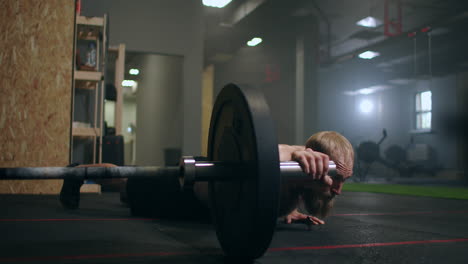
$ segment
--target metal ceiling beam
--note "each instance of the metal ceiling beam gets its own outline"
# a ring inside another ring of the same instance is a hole
[[[398,36],[392,37],[387,37],[383,39],[369,45],[365,45],[357,48],[352,51],[346,53],[335,57],[332,57],[330,61],[326,62],[325,65],[330,65],[336,63],[340,63],[354,57],[356,55],[369,49],[378,50],[382,48],[387,47],[404,39],[408,39],[408,33],[413,32],[419,32],[422,26],[422,25],[409,30],[404,32]],[[452,26],[457,23],[461,23],[468,18],[468,11],[461,11],[457,10],[451,14],[445,16],[426,23],[424,25],[430,25],[433,30],[439,27],[448,27]]]
[[[223,25],[232,27],[233,26],[239,22],[244,18],[250,14],[261,5],[267,1],[268,0],[247,0],[238,7],[226,21],[222,22]]]

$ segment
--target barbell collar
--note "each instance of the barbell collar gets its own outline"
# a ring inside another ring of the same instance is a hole
[[[193,156],[186,156],[181,158],[180,164],[181,168],[180,179],[181,186],[183,190],[191,190],[196,182],[221,181],[242,180],[248,177],[249,173],[255,169],[251,163],[247,162],[232,162],[224,161],[220,162],[204,161],[197,161]]]
[[[188,156],[182,158],[180,163],[181,165],[180,181],[182,189],[187,190],[191,190],[196,182],[221,181],[238,180],[242,180],[250,176],[255,169],[255,165],[250,162],[229,162],[225,161],[221,162],[203,161],[197,161],[194,157]],[[288,161],[284,162],[280,162],[280,170],[283,181],[306,181],[310,179],[310,175],[304,173],[299,163],[294,161]],[[333,176],[336,174],[336,164],[332,161],[330,161],[328,167],[329,168],[328,175]]]

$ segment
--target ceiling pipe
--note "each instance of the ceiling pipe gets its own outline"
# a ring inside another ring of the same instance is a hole
[[[267,0],[247,0],[247,1],[241,4],[232,14],[227,20],[221,23],[224,26],[228,27],[232,27],[239,22],[248,15],[250,14]]]
[[[329,61],[331,57],[331,22],[318,5],[316,1],[314,0],[312,0],[311,3],[312,4],[314,9],[317,11],[319,15],[325,23],[327,28],[327,34],[326,38],[327,38],[326,42],[327,52],[327,57],[325,61]]]

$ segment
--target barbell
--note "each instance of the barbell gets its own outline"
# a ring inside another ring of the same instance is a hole
[[[192,190],[195,182],[209,182],[210,209],[218,240],[226,256],[250,259],[261,257],[269,247],[275,230],[278,214],[281,183],[291,180],[311,180],[310,176],[304,174],[298,162],[279,162],[278,146],[273,123],[267,103],[262,93],[256,89],[238,86],[234,84],[227,84],[217,97],[213,108],[208,140],[208,160],[198,160],[193,157],[183,157],[179,166],[171,167],[45,167],[27,168],[0,168],[0,180],[13,179],[17,180],[38,179],[90,180],[117,178],[141,179],[172,175],[178,177],[183,190]],[[335,163],[329,162],[329,175],[336,173]]]

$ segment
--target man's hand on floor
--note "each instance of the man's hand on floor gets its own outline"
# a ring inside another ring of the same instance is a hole
[[[297,209],[294,209],[291,213],[286,216],[284,220],[287,224],[296,223],[303,223],[307,225],[309,227],[312,225],[321,225],[326,223],[322,220],[316,217],[300,213]]]

